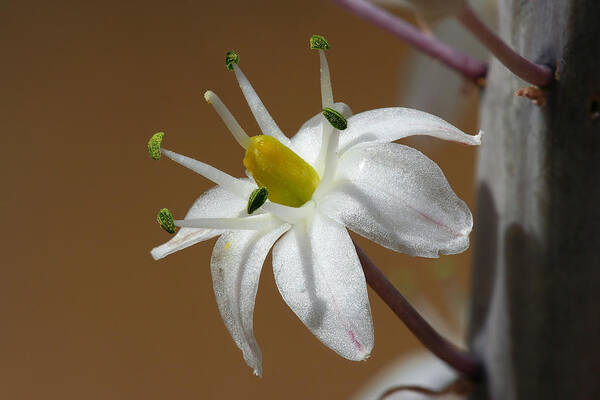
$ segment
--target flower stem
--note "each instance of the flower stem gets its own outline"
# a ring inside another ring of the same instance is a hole
[[[483,375],[482,364],[469,353],[459,348],[440,335],[410,304],[370,259],[358,245],[354,243],[368,284],[394,312],[423,345],[435,355],[457,371],[472,380],[480,380]]]
[[[487,69],[487,65],[480,61],[474,59],[449,47],[436,39],[425,34],[413,26],[402,19],[393,15],[369,2],[365,0],[332,0],[332,1],[381,28],[388,31],[393,35],[405,41],[417,49],[438,60],[461,74],[466,78],[475,81],[485,76]]]
[[[529,61],[518,54],[510,47],[495,33],[486,26],[469,5],[465,3],[465,7],[462,13],[458,17],[459,21],[481,41],[490,51],[501,62],[512,72],[520,78],[539,87],[547,86],[553,80],[553,71],[548,66],[534,63]]]

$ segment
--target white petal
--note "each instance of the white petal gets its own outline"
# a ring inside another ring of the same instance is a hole
[[[234,195],[222,188],[217,186],[210,189],[199,197],[194,203],[186,215],[188,219],[199,218],[216,218],[235,217],[246,215],[247,202]],[[222,233],[222,230],[214,229],[181,228],[173,238],[167,242],[153,249],[151,252],[152,257],[156,260],[160,259],[172,253],[180,250],[202,241],[212,238]]]
[[[472,216],[466,204],[455,195],[439,167],[419,151],[399,144],[366,144],[354,147],[343,155],[339,163],[338,172],[332,191],[319,205],[320,210],[342,223],[352,230],[388,248],[407,254],[428,257],[437,257],[439,252],[443,254],[455,254],[463,251],[469,247],[469,235],[473,223]]]
[[[372,110],[357,114],[348,119],[348,127],[340,137],[340,155],[356,144],[368,142],[391,142],[412,135],[425,135],[469,145],[480,145],[482,132],[475,136],[467,134],[440,118],[436,116],[417,110],[407,108],[394,107]]]
[[[312,166],[315,167],[317,159],[318,158],[322,139],[322,128],[321,123],[323,118],[322,113],[318,113],[303,124],[297,133],[292,137],[291,141],[290,148],[304,160]],[[347,120],[352,114],[351,110],[345,103],[337,102],[332,108],[341,113]]]
[[[352,242],[345,228],[326,217],[316,214],[313,218],[304,223],[297,224],[275,244],[273,252],[273,262],[275,279],[282,297],[300,319],[320,341],[343,357],[352,360],[365,360],[369,355],[373,346],[373,330],[369,303],[364,275]]]
[[[259,377],[262,373],[262,354],[253,334],[253,314],[255,301],[261,269],[267,255],[274,242],[289,228],[289,224],[283,224],[271,231],[246,231],[226,232],[218,240],[214,248],[211,261],[211,268],[214,290],[219,310],[227,328],[238,347],[242,350],[245,361]]]

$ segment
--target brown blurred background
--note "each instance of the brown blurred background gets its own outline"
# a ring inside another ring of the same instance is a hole
[[[2,160],[2,267],[0,315],[0,399],[50,399],[347,398],[391,360],[422,347],[371,290],[370,294],[377,343],[369,361],[358,363],[342,359],[315,339],[283,302],[274,283],[269,255],[262,277],[255,311],[255,332],[264,354],[264,378],[255,378],[225,328],[214,300],[208,264],[214,239],[155,262],[148,251],[169,238],[155,223],[156,210],[165,206],[181,217],[196,197],[211,186],[206,180],[168,161],[152,162],[145,151],[149,135],[164,129],[168,147],[211,164],[230,173],[241,176],[243,154],[213,110],[203,100],[206,88],[217,92],[250,134],[258,130],[233,76],[224,69],[225,51],[235,49],[241,54],[241,65],[279,125],[290,136],[320,108],[318,56],[307,48],[310,34],[323,33],[334,46],[329,55],[335,98],[349,104],[357,112],[396,104],[397,92],[410,77],[400,74],[408,48],[387,34],[324,1],[130,1],[4,1],[0,3]],[[456,306],[464,308],[471,252],[434,261],[402,256],[360,239],[361,245],[412,301],[429,300],[450,321]],[[472,206],[474,149],[459,145],[419,147],[442,166],[455,192]],[[452,123],[474,133],[476,109]]]

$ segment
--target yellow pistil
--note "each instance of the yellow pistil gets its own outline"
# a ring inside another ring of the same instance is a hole
[[[268,188],[268,198],[273,202],[292,207],[299,207],[311,199],[313,193],[318,186],[320,181],[318,174],[313,168],[294,152],[274,138],[266,135],[252,136],[243,161],[245,166],[252,175],[258,185]]]

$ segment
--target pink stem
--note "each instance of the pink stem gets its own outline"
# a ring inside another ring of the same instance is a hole
[[[439,334],[411,305],[368,257],[358,245],[354,243],[368,284],[392,310],[423,345],[435,355],[460,373],[472,380],[480,379],[483,375],[482,366],[471,354],[457,347]]]
[[[529,83],[541,87],[548,85],[553,80],[553,71],[547,66],[530,62],[518,54],[510,47],[497,35],[487,27],[475,13],[470,6],[466,4],[462,14],[460,14],[458,18],[463,25],[477,37],[507,68],[517,76]]]
[[[440,61],[469,79],[474,80],[484,77],[487,71],[487,65],[453,49],[432,37],[425,35],[421,31],[410,24],[365,0],[331,0],[334,2],[361,17],[386,30],[395,36],[407,42],[417,49]]]

